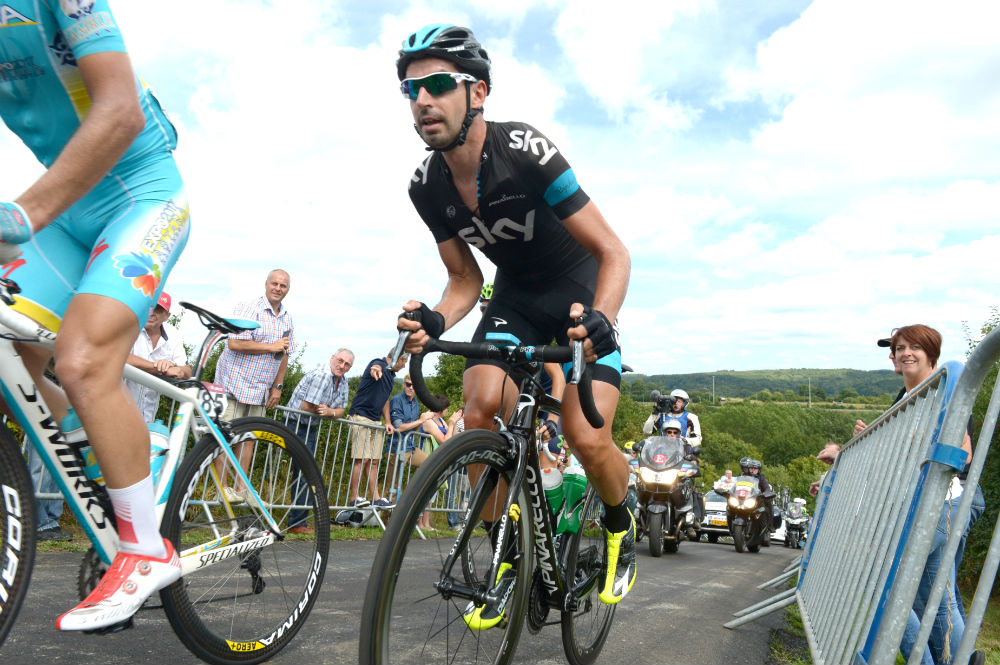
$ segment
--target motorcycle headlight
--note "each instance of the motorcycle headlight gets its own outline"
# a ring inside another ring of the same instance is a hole
[[[755,498],[746,498],[744,506],[747,508],[751,509],[755,507],[757,502]]]
[[[676,481],[678,473],[678,469],[671,469],[666,471],[659,474],[660,478],[660,482],[668,484],[672,484]]]
[[[739,505],[739,501],[737,497],[733,496],[731,496],[728,500],[730,506],[734,507],[738,507]]]
[[[643,482],[647,484],[652,484],[657,482],[657,473],[649,468],[643,467],[640,470],[640,476]]]

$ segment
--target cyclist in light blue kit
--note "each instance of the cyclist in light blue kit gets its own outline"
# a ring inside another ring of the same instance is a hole
[[[180,562],[171,544],[160,536],[154,510],[148,431],[121,378],[127,355],[189,235],[188,202],[172,154],[177,135],[146,85],[133,73],[118,26],[105,0],[5,0],[0,33],[0,115],[48,170],[13,202],[0,203],[0,272],[23,287],[13,307],[59,334],[54,349],[55,371],[66,394],[42,376],[49,352],[25,344],[21,354],[58,423],[71,404],[85,428],[102,469],[117,521],[120,548],[107,573],[86,600],[56,620],[61,630],[92,630],[114,626],[128,620],[149,595],[180,578]]]
[[[610,439],[621,378],[621,356],[613,326],[626,292],[631,267],[628,251],[580,185],[567,161],[553,143],[536,129],[522,122],[486,122],[481,111],[491,87],[491,67],[486,51],[468,29],[450,25],[427,25],[405,39],[396,64],[402,91],[409,101],[415,128],[431,152],[411,178],[409,197],[432,234],[449,277],[443,296],[433,308],[411,299],[403,310],[420,312],[420,322],[399,318],[399,328],[415,330],[406,347],[412,353],[420,352],[428,336],[438,337],[475,307],[484,279],[469,245],[477,247],[498,267],[492,294],[472,341],[483,342],[486,333],[500,333],[525,345],[582,341],[587,361],[594,363],[593,388],[596,405],[606,423],[599,431],[590,426],[583,415],[576,386],[566,387],[560,425],[605,506],[607,533],[604,577],[599,596],[604,603],[616,604],[630,591],[635,579],[634,520],[625,503],[629,471],[624,457]],[[519,393],[498,362],[468,360],[464,377],[465,429],[494,429],[494,414],[512,404],[501,405],[503,395],[510,400]],[[501,622],[503,611],[472,606],[464,614],[465,623],[474,630],[486,630]],[[514,564],[505,562],[497,585],[512,583]],[[481,517],[492,530],[497,516],[484,512]]]

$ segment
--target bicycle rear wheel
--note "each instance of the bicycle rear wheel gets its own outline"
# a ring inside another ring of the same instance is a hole
[[[220,664],[261,662],[281,650],[296,634],[307,618],[322,584],[329,548],[329,514],[325,486],[311,453],[295,435],[281,424],[267,418],[245,418],[232,421],[231,445],[253,446],[248,477],[281,531],[274,533],[264,514],[252,499],[238,503],[225,501],[219,474],[212,461],[220,454],[217,442],[210,436],[205,437],[185,459],[177,473],[163,519],[162,532],[176,544],[185,573],[180,581],[160,592],[167,616],[178,637],[198,658]],[[304,502],[307,517],[315,532],[306,536],[287,533],[289,514],[298,470],[310,489]],[[233,487],[235,472],[229,467],[224,484]]]
[[[506,663],[513,657],[522,628],[532,570],[530,517],[527,509],[507,523],[511,525],[507,551],[500,553],[503,560],[514,564],[514,578],[505,607],[503,618],[496,626],[483,630],[471,630],[463,617],[471,603],[437,584],[441,582],[475,586],[484,591],[492,584],[486,579],[493,556],[493,548],[478,516],[484,512],[473,505],[473,519],[456,530],[448,528],[445,513],[448,478],[470,464],[483,471],[477,483],[491,488],[500,479],[510,482],[515,463],[507,456],[508,443],[498,434],[474,429],[455,437],[431,455],[411,479],[392,514],[372,566],[362,613],[359,664],[415,663]],[[466,529],[471,535],[463,552],[456,552],[456,560],[448,578],[443,579],[445,561]],[[440,530],[424,542],[414,531],[423,512],[430,511],[432,526]],[[480,494],[480,504],[504,502],[484,492]],[[528,506],[525,494],[520,488],[515,506]]]
[[[561,622],[564,650],[568,660],[573,665],[588,665],[597,659],[609,634],[617,605],[604,604],[598,597],[605,554],[605,534],[602,502],[592,487],[588,487],[579,530],[571,536],[565,555],[564,564],[565,578],[570,585],[586,582],[578,597],[579,604],[575,611],[562,613]]]
[[[30,580],[36,545],[36,528],[35,503],[33,486],[22,452],[5,425],[0,425],[0,645],[2,645],[16,618],[25,596]]]

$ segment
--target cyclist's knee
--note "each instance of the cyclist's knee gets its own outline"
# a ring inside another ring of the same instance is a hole
[[[121,368],[116,368],[99,354],[89,354],[85,352],[73,352],[57,356],[54,369],[60,383],[68,394],[79,398],[85,393],[92,393],[95,386],[118,387],[121,383]],[[102,393],[105,397],[111,393]]]

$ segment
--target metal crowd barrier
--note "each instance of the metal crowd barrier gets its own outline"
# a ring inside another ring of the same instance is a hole
[[[398,448],[404,454],[392,453],[386,444],[389,440],[384,426],[356,422],[343,418],[322,418],[304,411],[279,406],[269,412],[272,418],[287,425],[305,441],[312,435],[316,436],[315,458],[326,483],[331,514],[350,509],[349,484],[355,461],[352,456],[351,427],[375,431],[382,455],[378,462],[376,481],[379,496],[388,498],[393,505],[414,471],[413,456],[405,453],[410,448],[418,449],[429,455],[438,445],[431,435],[412,431],[403,433]],[[460,476],[453,480],[455,486],[443,493],[431,505],[430,512],[451,513],[456,524],[460,515],[464,513],[463,504],[469,493],[467,478]],[[385,528],[381,513],[387,510],[370,506],[356,510],[363,513],[363,524]],[[362,467],[358,495],[372,500],[374,495],[367,472]]]
[[[741,618],[726,624],[730,629],[797,601],[814,664],[892,665],[895,661],[953,476],[962,468],[965,455],[960,448],[977,395],[991,367],[1000,359],[1000,328],[986,336],[965,364],[950,361],[845,445],[823,480],[807,547],[800,560],[797,587],[736,614]],[[976,641],[1000,559],[1000,531],[995,528],[954,663],[967,663]],[[954,521],[964,525],[968,521],[971,505],[1000,412],[1000,390],[994,389]],[[955,528],[949,534],[938,573],[933,585],[908,664],[920,663],[963,531]]]

